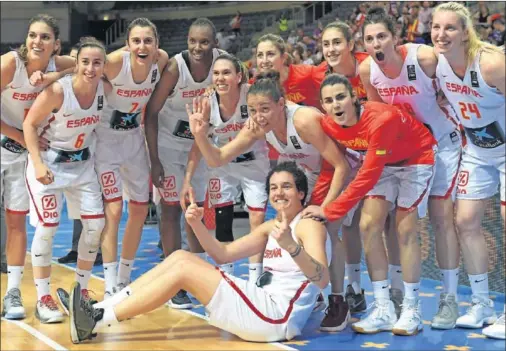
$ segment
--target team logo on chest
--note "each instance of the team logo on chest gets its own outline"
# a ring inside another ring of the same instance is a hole
[[[154,69],[152,73],[151,79],[151,83],[155,83],[157,76],[157,74],[158,70],[156,69]]]
[[[245,119],[248,118],[248,112],[247,107],[246,105],[242,105],[240,106],[241,118]]]
[[[103,109],[103,95],[99,95],[101,96],[98,96],[97,109],[99,111]]]
[[[300,149],[298,150],[302,149],[302,148],[297,139],[296,136],[290,136],[290,139],[292,143],[295,148],[296,149]]]
[[[415,65],[407,65],[407,69],[408,79],[410,81],[416,80],[416,74]]]
[[[476,71],[470,71],[471,81],[471,86],[478,89],[479,85],[477,73]]]

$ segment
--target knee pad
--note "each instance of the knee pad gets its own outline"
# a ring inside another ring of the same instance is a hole
[[[32,265],[38,267],[46,267],[51,265],[52,255],[52,248],[54,235],[56,235],[57,227],[44,226],[39,222],[36,228],[31,248]]]
[[[215,207],[216,223],[216,237],[218,241],[223,242],[230,242],[234,241],[232,227],[234,216],[234,205],[232,205],[216,208]]]
[[[87,219],[82,219],[83,229],[78,245],[78,259],[86,261],[95,261],[96,256],[100,245],[102,232],[104,228],[105,224],[105,218],[101,218]]]

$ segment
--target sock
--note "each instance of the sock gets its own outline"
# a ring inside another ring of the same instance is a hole
[[[77,268],[76,271],[76,281],[80,283],[81,289],[87,289],[89,280],[91,274],[91,270],[84,270]]]
[[[104,309],[108,307],[112,307],[116,305],[134,294],[130,286],[127,286],[119,292],[115,294],[110,298],[102,301],[93,305],[95,309],[96,308],[102,308]]]
[[[374,298],[377,300],[390,300],[389,289],[389,284],[388,280],[385,280],[381,281],[372,281]]]
[[[481,297],[485,299],[489,299],[488,273],[484,273],[482,274],[472,275],[470,274],[468,275],[472,291],[472,294]]]
[[[50,295],[50,277],[46,278],[40,279],[34,279],[36,287],[37,293],[37,300],[41,300],[42,297],[46,295]]]
[[[451,269],[447,270],[441,269],[441,273],[443,282],[443,292],[445,293],[452,294],[456,297],[457,297],[457,293],[459,274],[459,268],[455,268],[457,269]]]
[[[134,260],[130,260],[122,258],[120,258],[118,273],[117,283],[122,283],[126,285],[130,283],[131,276],[131,272],[133,268],[133,266]]]
[[[197,256],[203,260],[207,262],[207,253],[205,252],[201,252],[203,253],[193,253]]]
[[[223,264],[219,266],[220,269],[226,273],[230,275],[233,275],[234,273],[234,263],[226,263],[228,264]]]
[[[354,282],[358,283],[357,284],[359,288],[361,284],[361,267],[360,263],[356,264],[347,264],[346,262],[345,266],[345,270],[348,277],[348,284],[353,285],[353,281]],[[361,292],[359,291],[355,291],[356,294]]]
[[[405,290],[405,294],[404,296],[405,298],[414,299],[418,299],[419,296],[420,282],[415,283],[411,283],[403,282]]]
[[[247,279],[251,282],[256,282],[257,280],[263,272],[263,263],[249,263],[249,279]]]
[[[107,291],[112,293],[113,292],[113,288],[116,287],[117,283],[117,262],[113,262],[107,263],[103,262],[104,271],[105,287],[105,291]]]
[[[394,289],[398,289],[404,292],[404,287],[402,277],[402,271],[401,266],[397,265],[390,265],[389,263],[389,277],[391,281],[391,288]]]
[[[8,273],[7,286],[6,295],[9,290],[10,290],[14,288],[18,288],[19,289],[23,275],[24,271],[24,267],[22,266],[7,266]]]
[[[119,323],[116,316],[114,311],[114,307],[106,307],[108,308],[104,308],[104,314],[101,320],[97,321],[97,322],[93,330],[93,332],[95,332],[100,329],[105,327],[109,327],[115,324]],[[95,303],[94,308],[97,309],[96,305]]]

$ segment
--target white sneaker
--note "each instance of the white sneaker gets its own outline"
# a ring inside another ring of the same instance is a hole
[[[35,314],[36,318],[40,320],[43,323],[55,323],[62,322],[64,318],[63,313],[59,310],[57,305],[51,295],[46,295],[41,297],[41,299],[37,301]]]
[[[352,325],[352,329],[357,333],[372,334],[384,331],[391,331],[397,321],[394,304],[391,300],[375,300],[368,309],[371,312],[364,318]]]
[[[456,324],[458,327],[467,328],[482,328],[484,324],[492,324],[497,320],[497,316],[495,312],[494,307],[493,301],[487,298],[482,298],[472,294],[472,306],[467,309],[466,313],[457,319]]]
[[[483,329],[483,331],[482,331],[484,335],[490,338],[499,339],[506,339],[506,330],[505,319],[505,315],[504,313],[500,315],[500,316],[496,321],[495,323]]]
[[[402,335],[409,336],[418,334],[419,331],[423,330],[423,326],[421,314],[421,303],[419,299],[414,299],[405,297],[402,304],[402,309],[400,317],[396,324],[394,326],[392,332],[396,335]]]

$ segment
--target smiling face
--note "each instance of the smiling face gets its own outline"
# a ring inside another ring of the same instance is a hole
[[[215,61],[212,72],[213,72],[213,83],[218,94],[221,96],[227,95],[232,89],[236,91],[239,89],[239,85],[242,79],[242,73],[236,71],[236,67],[234,65],[230,60],[226,59],[219,59]]]
[[[322,36],[322,51],[324,58],[329,66],[335,69],[346,60],[352,59],[351,58],[354,45],[353,41],[348,42],[343,32],[337,28],[329,28],[325,30]]]
[[[56,52],[60,45],[60,41],[55,39],[54,32],[50,26],[43,22],[35,22],[30,25],[28,33],[25,44],[28,50],[27,56],[29,60],[40,60],[49,61],[50,57]]]
[[[278,47],[271,41],[268,40],[260,42],[257,46],[256,59],[257,66],[260,71],[265,71],[272,70],[280,72],[283,68],[286,58],[286,53],[282,54]]]
[[[77,75],[79,79],[83,78],[85,82],[90,83],[96,83],[100,80],[102,76],[104,71],[105,59],[105,54],[104,50],[98,47],[91,46],[89,47],[85,47],[80,50],[78,54]]]
[[[447,57],[452,57],[458,55],[462,55],[467,41],[469,40],[468,31],[463,26],[461,21],[458,15],[451,11],[437,11],[433,16],[431,31],[431,37],[436,53],[443,54]]]
[[[351,126],[357,123],[358,119],[356,107],[356,96],[351,96],[347,87],[343,84],[325,85],[321,91],[321,104],[328,116],[332,116],[336,123],[342,126]]]
[[[384,66],[386,59],[395,55],[395,46],[397,43],[397,37],[392,34],[383,23],[375,23],[373,24],[367,24],[364,29],[364,45],[367,52],[375,61],[380,67]]]
[[[135,62],[141,65],[151,64],[156,52],[158,48],[157,40],[153,31],[149,26],[135,26],[130,30],[130,34],[127,42],[131,55]]]
[[[276,211],[285,210],[292,208],[298,209],[302,206],[301,202],[304,198],[304,192],[297,190],[294,177],[291,173],[284,171],[279,172],[274,172],[269,180],[269,199],[272,206]]]
[[[249,115],[253,120],[263,131],[267,132],[273,129],[275,125],[279,124],[284,116],[284,99],[281,98],[276,102],[269,96],[265,94],[248,94],[247,100]]]
[[[216,45],[216,41],[213,35],[213,30],[208,26],[202,25],[195,25],[190,27],[187,42],[188,46],[188,50],[190,54],[190,58],[195,62],[206,62],[212,60],[212,50]]]

